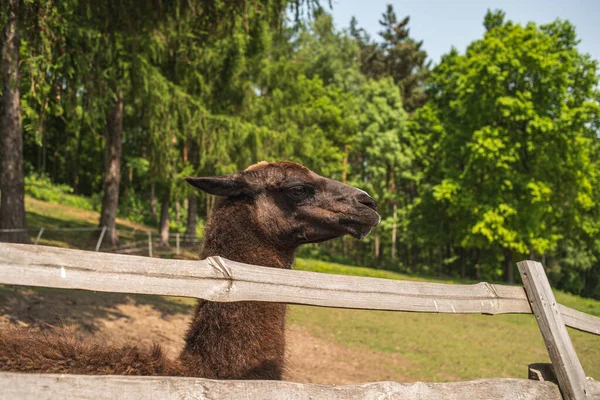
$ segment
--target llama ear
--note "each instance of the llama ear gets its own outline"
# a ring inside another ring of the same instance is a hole
[[[201,190],[207,193],[219,196],[237,196],[250,193],[250,187],[246,180],[239,174],[228,175],[215,177],[190,177],[184,178],[188,183],[196,188]]]

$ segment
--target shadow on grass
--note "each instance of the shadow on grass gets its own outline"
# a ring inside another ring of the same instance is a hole
[[[101,320],[115,320],[125,318],[130,318],[119,311],[118,306],[128,304],[149,306],[161,313],[162,318],[172,315],[192,313],[194,299],[186,299],[144,295],[133,295],[113,293],[102,293],[79,290],[70,290],[46,288],[15,286],[0,286],[0,316],[5,316],[11,323],[22,324],[38,327],[42,329],[54,326],[71,325],[91,333],[98,331],[101,327]]]
[[[30,229],[37,229],[41,227],[48,228],[93,228],[97,226],[85,220],[72,218],[66,219],[48,216],[28,210],[26,214],[27,218],[27,223]]]

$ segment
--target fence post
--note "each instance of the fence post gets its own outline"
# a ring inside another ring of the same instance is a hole
[[[102,243],[105,233],[107,229],[107,227],[105,226],[103,226],[102,231],[96,245],[95,251],[98,252]]]
[[[149,257],[153,257],[152,246],[152,236],[150,231],[147,232],[148,236],[148,247]]]
[[[44,231],[44,227],[41,227],[37,236],[35,240],[34,244],[37,245]]]
[[[176,254],[179,255],[180,253],[180,235],[178,232],[176,235]]]
[[[560,389],[565,399],[570,400],[579,400],[586,399],[586,379],[584,371],[578,358],[570,338],[543,267],[541,263],[533,261],[523,261],[517,263],[520,272],[527,296],[541,332],[551,360],[553,368],[557,377]]]

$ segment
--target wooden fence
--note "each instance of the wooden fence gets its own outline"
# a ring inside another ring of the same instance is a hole
[[[179,399],[246,398],[334,399],[359,398],[450,399],[476,398],[481,399],[561,399],[585,399],[600,398],[600,383],[586,376],[571,343],[566,326],[600,336],[600,318],[580,312],[556,303],[542,265],[531,260],[518,263],[525,287],[489,284],[457,285],[389,280],[385,279],[331,275],[312,272],[276,269],[239,263],[217,257],[199,261],[170,260],[83,251],[41,246],[0,243],[0,283],[9,284],[126,293],[191,297],[221,302],[260,301],[344,308],[441,313],[470,313],[489,314],[534,313],[549,352],[558,385],[549,380],[548,368],[530,368],[530,376],[540,380],[500,379],[486,379],[468,382],[403,384],[386,382],[338,386],[266,381],[221,381],[193,378],[98,376],[0,373],[0,384],[9,398],[54,399],[57,395],[73,398],[175,398]]]

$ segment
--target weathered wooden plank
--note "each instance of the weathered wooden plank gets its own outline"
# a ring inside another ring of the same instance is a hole
[[[552,362],[553,368],[556,374],[562,394],[568,400],[582,400],[586,398],[586,379],[585,374],[571,341],[557,305],[542,264],[534,261],[524,261],[517,263],[528,298],[537,321]]]
[[[528,379],[540,381],[546,381],[556,383],[558,383],[552,364],[548,363],[535,363],[528,366]],[[586,399],[591,400],[600,400],[600,382],[597,381],[590,377],[586,377]]]
[[[334,275],[311,272],[282,270],[239,263],[217,257],[200,261],[168,260],[29,245],[0,243],[0,283],[9,284],[142,294],[168,295],[199,298],[226,302],[248,300],[290,303],[331,307],[425,312],[502,314],[507,313],[532,313],[523,288],[483,283],[472,285],[453,285]],[[600,335],[600,318],[559,305],[567,326]]]
[[[194,378],[105,376],[0,373],[0,385],[4,398],[30,400],[52,400],[60,398],[93,399],[101,400],[116,399],[124,400],[153,399],[177,400],[192,399],[254,399],[288,399],[293,400],[324,399],[341,400],[360,399],[455,400],[473,399],[488,400],[508,399],[535,400],[560,400],[561,396],[556,383],[517,379],[487,379],[463,382],[441,383],[407,383],[385,382],[338,386],[328,385],[305,384],[281,381],[223,381]]]
[[[590,315],[583,312],[578,311],[560,304],[557,304],[559,310],[562,317],[564,323],[568,326],[578,330],[599,335],[600,335],[600,318],[595,316]]]
[[[592,400],[600,400],[600,382],[590,377],[586,377],[586,392],[587,398],[585,399]]]
[[[115,292],[193,297],[222,302],[245,301],[264,301],[347,308],[449,313],[480,313],[491,314],[514,313],[530,313],[530,308],[522,288],[481,283],[472,285],[452,285],[371,278],[331,275],[312,272],[284,270],[243,264],[215,257],[201,261],[178,261],[92,252],[51,247],[1,243],[0,248],[0,283]]]

